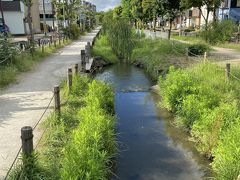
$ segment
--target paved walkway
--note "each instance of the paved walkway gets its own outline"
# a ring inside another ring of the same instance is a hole
[[[21,127],[26,126],[35,126],[53,96],[52,91],[54,85],[59,84],[62,79],[67,77],[67,67],[73,67],[73,65],[80,62],[80,50],[85,48],[88,41],[92,41],[98,30],[94,30],[81,38],[81,39],[62,49],[57,53],[49,57],[43,62],[36,66],[34,70],[21,76],[19,79],[17,84],[12,85],[8,88],[0,92],[0,180],[4,179],[9,168],[14,160],[21,145],[20,132]],[[37,141],[40,136],[40,132],[37,128],[34,132],[34,140]],[[45,116],[49,115],[48,111]]]

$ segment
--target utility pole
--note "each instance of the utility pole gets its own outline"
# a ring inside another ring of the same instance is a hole
[[[2,0],[0,0],[0,8],[2,19],[3,26],[5,29],[5,21],[3,11],[2,4]]]

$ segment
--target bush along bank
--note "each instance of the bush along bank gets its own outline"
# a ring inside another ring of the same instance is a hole
[[[118,62],[118,58],[113,51],[111,47],[109,41],[108,43],[107,36],[105,35],[101,35],[96,41],[96,42],[93,47],[92,54],[93,52],[93,56],[98,57],[105,61],[107,62],[105,63],[113,64]]]
[[[133,51],[131,58],[131,62],[137,66],[145,69],[147,73],[149,73],[152,78],[157,81],[158,78],[160,74],[166,74],[170,66],[181,67],[185,67],[188,63],[188,62],[185,55],[186,53],[186,49],[187,45],[180,43],[173,42],[173,41],[157,39],[154,40],[150,39],[146,39],[144,38],[139,40],[136,46]]]
[[[46,132],[38,147],[38,150],[31,160],[34,158],[34,163],[27,163],[18,166],[15,170],[11,172],[10,179],[33,179],[107,179],[111,174],[111,169],[116,150],[115,130],[114,103],[114,95],[112,89],[105,84],[85,77],[75,77],[73,80],[73,85],[70,92],[65,84],[61,90],[62,94],[61,99],[67,103],[62,107],[60,116],[53,114],[45,121],[43,127]]]
[[[228,80],[226,80],[224,69],[209,63],[202,63],[191,68],[183,69],[176,69],[171,67],[169,72],[166,78],[160,78],[159,83],[161,96],[163,97],[163,106],[177,115],[176,124],[188,130],[196,143],[198,150],[212,160],[211,164],[216,177],[214,178],[223,180],[228,179],[237,179],[240,173],[240,148],[239,150],[240,144],[240,117],[239,104],[240,100],[239,91],[240,81],[232,77]],[[232,68],[231,74],[240,79],[240,68]]]

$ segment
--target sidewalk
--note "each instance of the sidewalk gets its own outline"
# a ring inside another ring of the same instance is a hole
[[[8,88],[0,92],[0,180],[4,179],[9,168],[14,160],[21,145],[20,132],[21,127],[26,126],[30,126],[34,127],[43,113],[50,101],[53,95],[52,92],[54,85],[59,84],[61,80],[66,78],[67,72],[67,68],[71,67],[75,64],[80,62],[80,50],[85,48],[88,41],[92,41],[99,30],[95,30],[87,34],[77,41],[62,49],[57,53],[49,57],[30,72],[25,74],[20,77],[17,84],[12,85]],[[34,140],[37,141],[41,134],[38,128],[34,132]],[[45,115],[45,117],[50,113],[48,112]]]

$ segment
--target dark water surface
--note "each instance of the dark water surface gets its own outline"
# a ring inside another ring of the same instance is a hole
[[[207,176],[208,162],[201,156],[197,152],[192,143],[188,141],[188,137],[185,133],[171,125],[173,118],[170,113],[158,107],[159,97],[148,90],[152,85],[147,75],[141,70],[126,64],[118,64],[107,69],[101,74],[97,75],[96,79],[102,80],[112,85],[116,91],[115,100],[116,112],[118,119],[117,131],[120,151],[117,159],[116,176],[112,179],[131,180],[195,180],[202,179]]]

